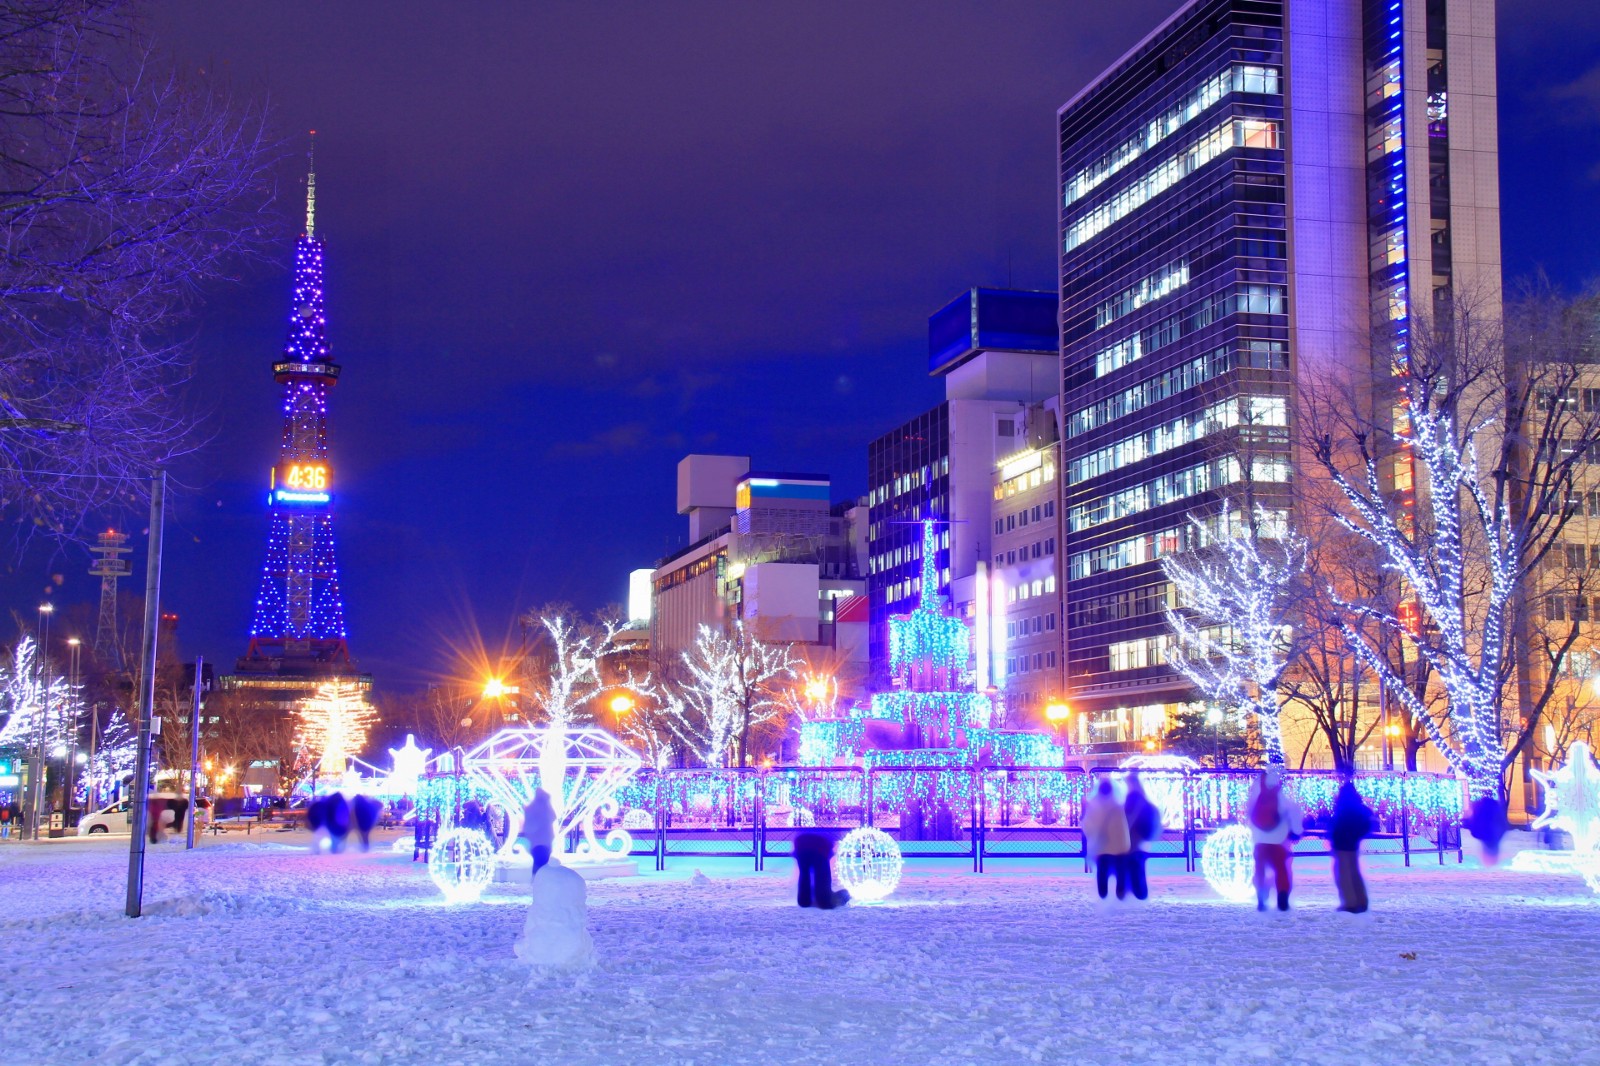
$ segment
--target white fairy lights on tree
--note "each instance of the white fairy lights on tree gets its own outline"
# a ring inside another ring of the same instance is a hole
[[[1265,511],[1257,509],[1252,523],[1229,536],[1236,524],[1226,508],[1213,528],[1222,530],[1221,538],[1208,536],[1210,524],[1191,517],[1199,549],[1162,558],[1163,569],[1176,588],[1180,607],[1168,607],[1165,614],[1176,638],[1166,651],[1169,662],[1211,701],[1252,714],[1259,726],[1269,764],[1284,764],[1277,687],[1292,652],[1292,628],[1286,623],[1287,599],[1303,572],[1304,541],[1283,529],[1274,527]],[[1281,535],[1271,540],[1262,536],[1268,531]]]
[[[682,655],[684,682],[672,693],[663,695],[663,705],[674,732],[697,752],[708,767],[730,765],[736,753],[738,766],[747,763],[748,741],[750,730],[779,716],[783,712],[777,682],[791,677],[795,662],[787,647],[756,640],[739,620],[728,633],[701,624],[694,645]]]
[[[612,620],[593,627],[586,627],[564,610],[551,609],[528,616],[528,623],[542,629],[548,652],[545,669],[524,687],[552,727],[565,729],[575,723],[605,685],[599,666],[604,659],[620,650],[615,641],[620,627]]]
[[[68,742],[72,704],[70,687],[64,678],[56,676],[43,680],[37,658],[37,646],[33,639],[25,636],[20,639],[14,650],[10,667],[0,666],[0,698],[8,715],[0,731],[0,744],[13,744],[33,748],[42,744],[46,752],[53,752]]]
[[[296,744],[310,753],[319,777],[339,777],[344,775],[349,759],[364,748],[375,714],[359,685],[341,682],[320,685],[315,695],[301,700],[299,705]]]
[[[1345,618],[1340,624],[1351,647],[1428,734],[1475,798],[1498,796],[1505,751],[1499,734],[1501,689],[1508,661],[1515,600],[1523,559],[1506,497],[1489,492],[1478,465],[1478,447],[1490,424],[1486,421],[1461,429],[1445,408],[1436,405],[1426,380],[1411,377],[1402,383],[1409,416],[1394,439],[1427,472],[1427,532],[1417,532],[1415,517],[1382,489],[1381,457],[1364,448],[1362,468],[1350,473],[1337,461],[1327,438],[1317,444],[1318,459],[1339,489],[1351,513],[1337,516],[1343,526],[1380,549],[1387,567],[1398,575],[1427,623],[1427,633],[1402,616],[1397,603],[1340,602],[1352,617],[1372,622],[1410,644],[1441,679],[1448,697],[1448,730],[1444,729],[1364,628]]]

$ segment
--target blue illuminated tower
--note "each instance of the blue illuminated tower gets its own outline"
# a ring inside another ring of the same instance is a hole
[[[324,306],[323,243],[315,235],[315,176],[313,159],[308,173],[306,227],[296,246],[293,293],[287,341],[282,358],[273,365],[274,380],[283,386],[283,430],[278,456],[270,478],[268,548],[256,602],[248,653],[237,664],[239,674],[271,674],[314,677],[350,673],[351,666],[336,560],[333,520],[333,475],[328,454],[328,396],[342,369],[329,355]]]

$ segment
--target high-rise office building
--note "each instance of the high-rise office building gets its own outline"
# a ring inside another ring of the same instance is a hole
[[[994,472],[999,462],[1028,446],[1029,408],[1054,397],[1056,390],[1056,299],[1051,293],[973,288],[929,318],[930,374],[945,381],[946,401],[871,442],[868,451],[868,588],[870,619],[869,643],[874,680],[888,684],[888,618],[909,612],[919,601],[921,576],[922,520],[930,518],[942,524],[937,534],[940,593],[950,592],[958,608],[970,612],[976,566],[992,552],[991,514]]]
[[[1062,108],[1059,114],[1063,537],[1066,551],[1067,685],[1077,720],[1073,739],[1106,750],[1137,747],[1160,732],[1192,694],[1164,659],[1169,636],[1162,612],[1174,599],[1158,560],[1193,544],[1192,514],[1215,526],[1225,501],[1284,514],[1294,459],[1289,430],[1302,385],[1327,373],[1357,374],[1379,386],[1403,364],[1408,318],[1468,298],[1498,314],[1499,256],[1493,0],[1192,0]]]

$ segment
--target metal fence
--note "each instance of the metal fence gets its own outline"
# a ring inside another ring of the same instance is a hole
[[[657,871],[677,857],[747,857],[759,871],[769,858],[789,856],[795,835],[809,827],[841,833],[860,826],[875,826],[895,838],[905,859],[967,858],[980,873],[988,860],[1079,859],[1088,864],[1081,824],[1083,802],[1105,775],[1120,782],[1128,770],[1048,767],[972,768],[931,766],[645,770],[617,794],[614,812],[600,826],[625,828],[632,837],[631,857],[652,860]],[[1400,854],[1408,866],[1415,854],[1434,854],[1441,864],[1450,851],[1461,861],[1462,790],[1454,779],[1435,774],[1373,773],[1356,775],[1356,785],[1375,813],[1375,828],[1366,845],[1366,852]],[[1196,869],[1205,840],[1217,829],[1241,822],[1254,771],[1198,770],[1140,770],[1141,785],[1162,813],[1163,833],[1145,847],[1150,858],[1182,860],[1188,870]],[[1295,849],[1298,855],[1328,855],[1327,828],[1340,778],[1329,772],[1291,771],[1285,775],[1287,789],[1305,812],[1306,833]],[[453,821],[475,788],[464,775],[435,775],[428,778],[419,807],[419,843],[429,822]]]

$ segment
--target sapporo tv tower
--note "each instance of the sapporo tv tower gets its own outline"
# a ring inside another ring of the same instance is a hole
[[[277,462],[269,475],[269,541],[246,655],[236,662],[236,675],[224,680],[225,687],[253,689],[272,702],[289,703],[311,693],[316,685],[338,679],[370,684],[370,678],[359,674],[350,656],[336,561],[332,508],[336,480],[328,449],[328,394],[338,380],[341,367],[330,358],[324,305],[323,242],[316,237],[314,139],[308,169],[305,231],[296,244],[292,304],[287,341],[282,358],[273,365],[274,380],[283,386],[283,427]]]

